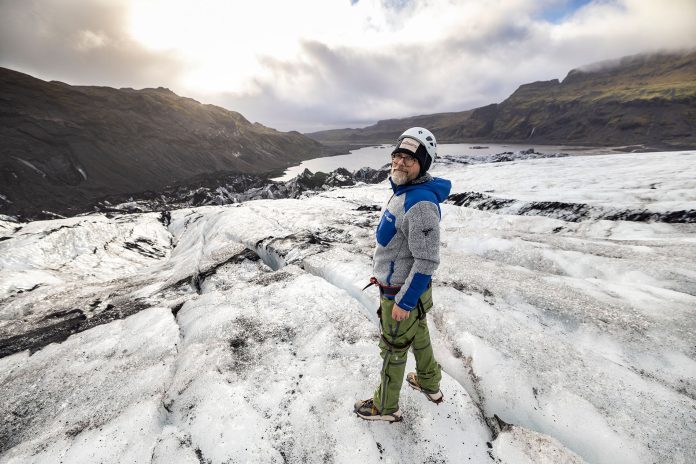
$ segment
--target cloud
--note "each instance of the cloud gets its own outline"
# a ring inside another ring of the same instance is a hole
[[[203,4],[177,0],[141,0],[132,4],[94,0],[3,3],[0,7],[0,65],[14,64],[21,71],[74,83],[121,86],[168,86],[178,93],[239,111],[249,119],[283,130],[311,131],[325,128],[368,125],[380,119],[467,109],[501,101],[523,83],[564,77],[569,70],[591,63],[637,53],[696,48],[696,3],[692,0],[592,0],[498,0],[494,2],[437,0],[359,0],[234,1],[210,0]]]
[[[329,127],[364,126],[381,119],[437,112],[464,110],[503,100],[521,84],[538,80],[562,79],[569,70],[592,62],[643,52],[696,46],[696,41],[685,17],[696,19],[695,8],[685,1],[666,2],[661,9],[642,2],[609,2],[576,4],[560,23],[544,20],[538,2],[513,2],[498,2],[498,7],[484,9],[478,4],[444,5],[439,18],[433,16],[435,1],[428,8],[414,9],[400,4],[400,20],[390,22],[408,24],[407,29],[432,20],[441,33],[437,38],[410,40],[383,44],[378,47],[367,47],[347,44],[335,46],[316,40],[302,42],[299,52],[289,60],[267,57],[261,61],[263,71],[256,78],[254,95],[229,93],[220,102],[240,109],[251,118],[277,127],[310,130]],[[392,25],[391,32],[398,35],[402,30]]]
[[[128,35],[125,27],[127,12],[126,5],[118,2],[63,0],[25,0],[20,2],[7,1],[0,3],[0,65],[22,71],[47,80],[62,80],[72,84],[142,87],[155,87],[169,80],[170,76],[178,74],[185,65],[170,53],[154,53],[147,50]]]

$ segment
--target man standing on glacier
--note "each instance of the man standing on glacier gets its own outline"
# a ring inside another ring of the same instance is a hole
[[[448,180],[432,177],[427,172],[437,155],[437,143],[432,133],[425,128],[415,127],[407,130],[397,139],[395,150],[391,154],[392,160],[390,180],[393,194],[383,209],[382,216],[376,231],[376,245],[371,283],[378,285],[380,292],[380,307],[378,311],[381,329],[380,348],[383,361],[380,382],[372,398],[354,403],[354,412],[363,419],[394,422],[403,420],[398,404],[408,350],[412,347],[416,362],[416,372],[408,373],[406,380],[411,387],[423,393],[427,399],[438,404],[444,399],[440,389],[441,369],[434,357],[427,325],[426,313],[433,307],[431,278],[439,263],[440,204],[449,194],[452,185]]]

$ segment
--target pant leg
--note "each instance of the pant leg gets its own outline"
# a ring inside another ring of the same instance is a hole
[[[424,389],[432,391],[438,391],[442,376],[440,366],[435,359],[432,347],[427,324],[427,318],[418,321],[418,329],[412,347],[416,362],[416,373],[420,384]]]
[[[374,405],[383,413],[390,413],[398,410],[400,391],[403,381],[408,350],[414,340],[419,324],[417,312],[413,311],[409,318],[399,322],[394,321],[391,314],[394,305],[394,301],[382,297],[380,301],[381,315],[380,319],[381,327],[381,336],[379,344],[383,361],[380,378],[380,384],[377,388],[373,397]]]
[[[441,372],[441,368],[434,357],[427,322],[427,318],[423,317],[419,322],[415,338],[412,347],[416,362],[416,373],[418,377],[420,385],[426,390],[435,391],[439,390],[440,381],[442,377]],[[422,306],[423,313],[427,313],[433,307],[432,294],[432,287],[430,287],[419,297],[419,302]]]

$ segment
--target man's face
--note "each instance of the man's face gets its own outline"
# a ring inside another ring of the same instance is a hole
[[[391,172],[392,180],[396,185],[403,185],[417,178],[420,171],[420,165],[416,158],[410,155],[403,153],[398,153],[393,155],[392,160]]]

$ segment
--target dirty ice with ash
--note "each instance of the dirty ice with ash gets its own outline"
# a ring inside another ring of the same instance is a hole
[[[399,424],[368,423],[352,415],[353,402],[371,396],[380,369],[375,288],[361,292],[370,275],[375,226],[390,189],[385,182],[311,193],[299,199],[266,200],[171,211],[171,219],[159,213],[85,216],[24,224],[0,221],[0,334],[9,352],[0,361],[0,463],[111,462],[168,463],[287,462],[612,463],[694,463],[696,454],[696,224],[588,219],[576,221],[520,213],[513,207],[493,211],[443,204],[441,263],[434,280],[435,308],[428,317],[436,352],[445,372],[442,387],[446,401],[438,407],[404,386],[400,404],[405,420]],[[588,209],[620,209],[664,212],[696,210],[696,151],[535,159],[467,166],[450,161],[435,165],[433,174],[452,179],[453,193],[472,192],[521,201],[559,201],[584,204]],[[49,327],[83,327],[51,344]],[[30,339],[28,349],[11,348]]]

